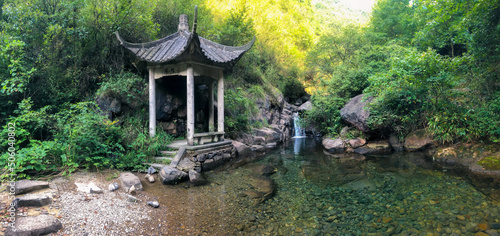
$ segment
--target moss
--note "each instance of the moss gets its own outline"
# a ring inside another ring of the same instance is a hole
[[[488,170],[500,170],[500,156],[489,156],[484,158],[480,161],[477,163],[480,165],[484,168]]]

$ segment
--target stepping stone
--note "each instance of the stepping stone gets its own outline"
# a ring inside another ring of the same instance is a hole
[[[40,207],[46,205],[50,203],[51,199],[49,196],[42,194],[28,194],[21,197],[15,199],[14,201],[17,201],[17,206],[20,207]]]
[[[135,188],[135,190],[139,190],[142,191],[143,189],[143,187],[139,178],[135,175],[129,172],[125,172],[120,174],[120,178],[122,185],[127,192],[133,185]]]
[[[21,217],[17,218],[14,227],[8,227],[5,233],[6,236],[24,236],[39,235],[43,235],[53,233],[55,233],[61,229],[62,229],[62,224],[59,220],[52,216],[48,215],[38,215],[40,216],[28,217]]]
[[[26,193],[41,189],[49,188],[49,183],[45,181],[40,181],[24,180],[20,180],[15,182],[15,195]]]

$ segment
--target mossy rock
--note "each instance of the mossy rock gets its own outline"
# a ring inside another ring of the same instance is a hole
[[[479,166],[480,165],[487,170],[500,170],[500,156],[487,156],[478,162]]]

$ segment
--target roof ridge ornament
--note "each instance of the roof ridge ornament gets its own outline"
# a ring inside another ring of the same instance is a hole
[[[181,14],[179,17],[179,21],[178,30],[179,32],[183,31],[187,31],[189,30],[188,21],[188,16],[185,14]]]
[[[194,34],[196,34],[197,24],[197,13],[198,7],[199,6],[195,5],[194,14],[194,18],[192,32]]]

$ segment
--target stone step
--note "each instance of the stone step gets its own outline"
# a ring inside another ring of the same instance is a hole
[[[160,151],[161,154],[168,157],[174,157],[176,155],[177,151]]]
[[[142,163],[142,164],[151,166],[156,169],[159,170],[161,170],[163,167],[168,166],[168,165],[156,163]]]
[[[47,195],[41,194],[27,194],[23,196],[15,199],[14,201],[17,202],[17,207],[40,207],[48,204],[51,202],[51,198]]]
[[[52,216],[46,215],[37,215],[39,216],[19,217],[15,220],[14,227],[9,226],[4,234],[7,236],[32,235],[44,235],[48,234],[55,233],[61,229],[62,229],[62,224],[59,220]]]

